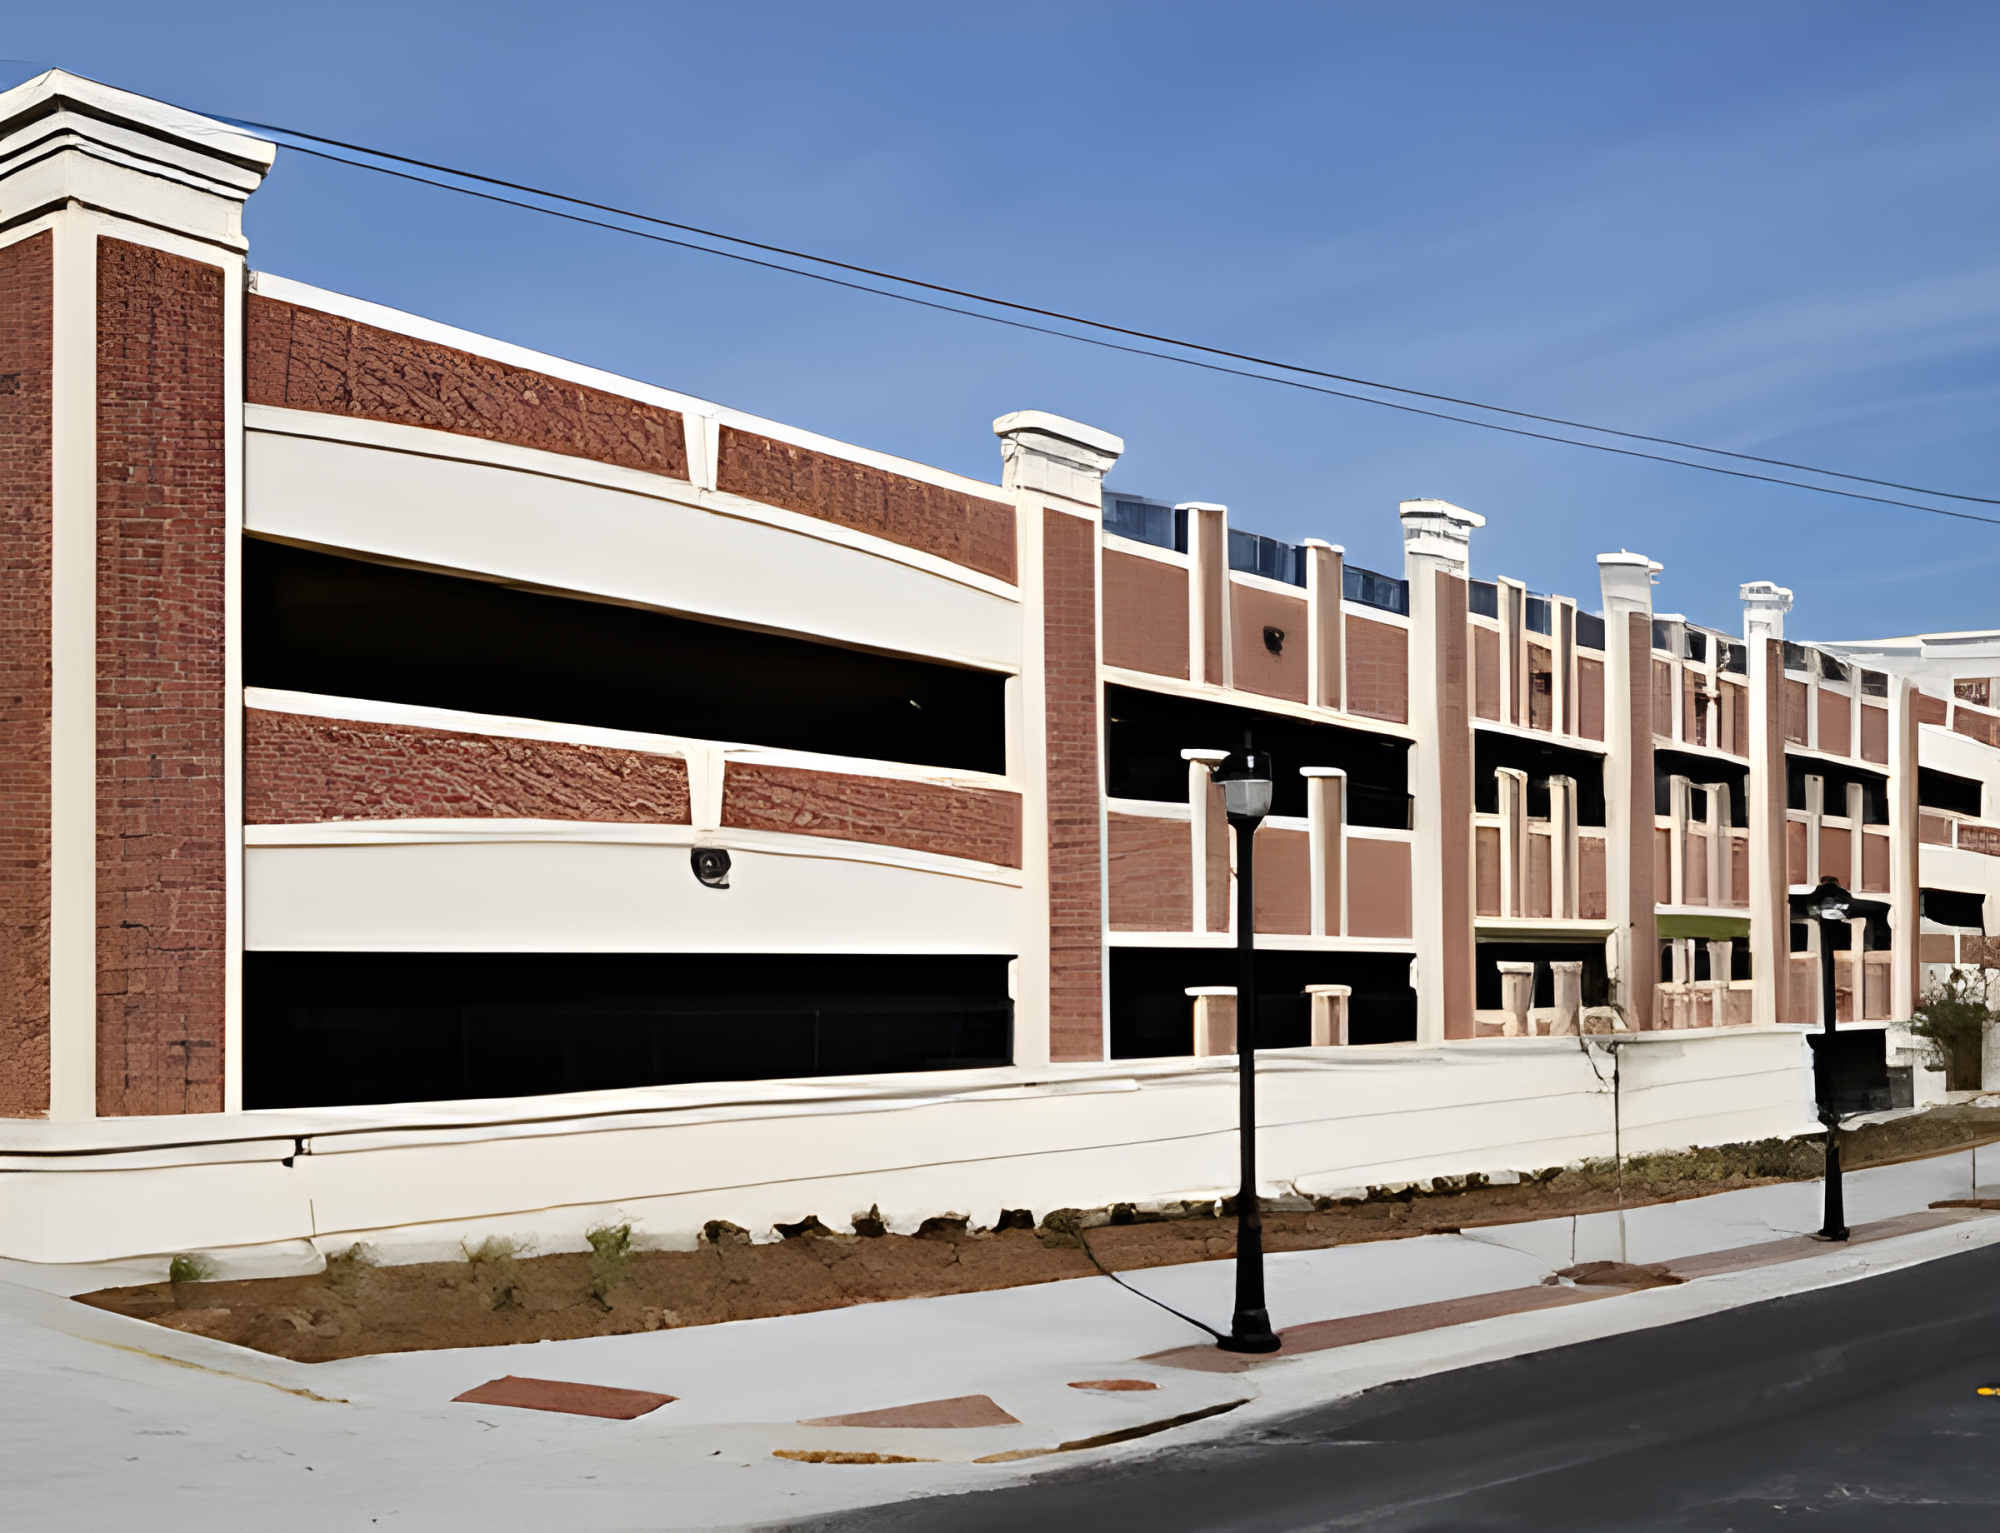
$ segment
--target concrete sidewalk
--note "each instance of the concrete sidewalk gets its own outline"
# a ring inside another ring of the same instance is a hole
[[[916,1495],[996,1487],[1046,1470],[1241,1430],[1374,1385],[1678,1320],[2000,1242],[2000,1217],[1974,1209],[1901,1220],[1974,1190],[1968,1152],[1852,1174],[1848,1182],[1849,1223],[1900,1222],[1847,1248],[1788,1242],[1819,1224],[1818,1183],[1753,1188],[1682,1203],[1270,1257],[1273,1322],[1284,1329],[1436,1303],[1447,1321],[1459,1301],[1537,1287],[1553,1269],[1583,1260],[1680,1261],[1705,1274],[1681,1284],[1282,1355],[1240,1372],[1211,1372],[1158,1359],[1203,1340],[1191,1327],[1102,1278],[637,1335],[298,1364],[74,1304],[63,1294],[107,1281],[104,1274],[0,1265],[0,1492],[14,1525],[52,1531],[137,1520],[163,1532],[261,1527],[279,1513],[289,1528],[537,1529],[582,1521],[602,1530],[753,1527]],[[627,1421],[452,1402],[456,1394],[509,1374],[672,1394],[675,1402]],[[986,1396],[1017,1423],[956,1428],[802,1425],[803,1421],[968,1396]],[[1216,1262],[1133,1273],[1127,1281],[1217,1325],[1229,1314],[1232,1265]],[[921,1463],[808,1462],[775,1454],[877,1455]],[[1048,1452],[1191,1417],[1185,1424],[1101,1445]],[[1109,1378],[1156,1385],[1107,1393],[1069,1386]]]

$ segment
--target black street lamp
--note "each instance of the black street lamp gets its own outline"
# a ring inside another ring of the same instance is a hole
[[[1844,1199],[1838,1135],[1839,1111],[1834,1085],[1836,1058],[1832,1041],[1836,1033],[1836,1002],[1832,928],[1854,919],[1886,914],[1889,908],[1885,903],[1856,898],[1829,874],[1809,893],[1790,896],[1792,915],[1819,922],[1821,993],[1824,1043],[1815,1053],[1815,1093],[1818,1118],[1826,1131],[1824,1223],[1817,1237],[1829,1241],[1846,1241],[1850,1235],[1844,1220]]]
[[[1253,852],[1256,829],[1270,811],[1273,787],[1269,754],[1256,753],[1246,732],[1244,749],[1219,775],[1228,823],[1236,831],[1237,885],[1237,964],[1236,1028],[1239,1069],[1240,1188],[1237,1197],[1236,1295],[1230,1335],[1217,1339],[1221,1350],[1244,1353],[1277,1352],[1283,1343],[1270,1327],[1264,1288],[1261,1217],[1257,1195],[1255,1089],[1256,1010]]]

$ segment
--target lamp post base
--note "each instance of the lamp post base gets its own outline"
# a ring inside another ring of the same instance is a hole
[[[1251,1354],[1267,1354],[1281,1350],[1282,1341],[1270,1328],[1267,1311],[1239,1311],[1233,1318],[1231,1335],[1218,1339],[1217,1348],[1228,1352]]]

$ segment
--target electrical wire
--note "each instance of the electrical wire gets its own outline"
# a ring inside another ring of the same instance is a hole
[[[1090,1245],[1086,1234],[1080,1227],[1076,1232],[1079,1243],[1092,1263],[1100,1272],[1126,1291],[1144,1299],[1187,1323],[1205,1332],[1219,1341],[1226,1340],[1224,1333],[1125,1282],[1119,1275],[1103,1265]]]
[[[1934,490],[1567,420],[1328,372],[1168,337],[950,287],[703,228],[284,127],[242,119],[218,117],[240,127],[301,139],[639,221],[987,304],[1267,367],[1588,431],[1957,500],[2000,505],[2000,500]],[[295,152],[460,194],[962,316],[1114,350],[1534,439],[1994,525],[2000,519],[1591,442],[1483,421],[1134,346],[1129,346],[920,298],[576,214],[290,143]]]

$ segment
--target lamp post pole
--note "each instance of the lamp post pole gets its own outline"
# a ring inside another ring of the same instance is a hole
[[[1790,902],[1793,917],[1814,920],[1819,930],[1822,1033],[1815,1059],[1815,1095],[1817,1115],[1825,1130],[1825,1198],[1824,1223],[1816,1238],[1839,1242],[1850,1238],[1844,1217],[1844,1200],[1838,1131],[1841,1104],[1836,1086],[1839,1059],[1834,1048],[1837,1031],[1833,929],[1860,917],[1870,919],[1887,914],[1889,907],[1882,902],[1856,898],[1831,875],[1823,875],[1812,892],[1792,895]],[[1857,974],[1856,1015],[1861,1014],[1861,988]]]
[[[1235,1302],[1230,1334],[1217,1342],[1222,1351],[1265,1354],[1279,1350],[1282,1340],[1271,1331],[1264,1288],[1261,1216],[1257,1197],[1255,1087],[1256,1013],[1254,922],[1254,838],[1258,826],[1269,811],[1272,787],[1269,758],[1253,751],[1247,733],[1240,768],[1222,779],[1228,822],[1236,832],[1237,892],[1237,939],[1236,1034],[1238,1051],[1240,1183],[1236,1202],[1237,1224]]]
[[[1823,1225],[1819,1237],[1828,1241],[1846,1241],[1850,1235],[1844,1221],[1844,1201],[1838,1132],[1838,1113],[1825,1083],[1832,1063],[1832,1038],[1836,1031],[1835,974],[1831,933],[1833,925],[1848,914],[1842,906],[1837,917],[1828,913],[1833,902],[1823,902],[1818,910],[1823,1027],[1822,1067],[1815,1072],[1818,1116],[1826,1135],[1824,1157],[1825,1196]]]

